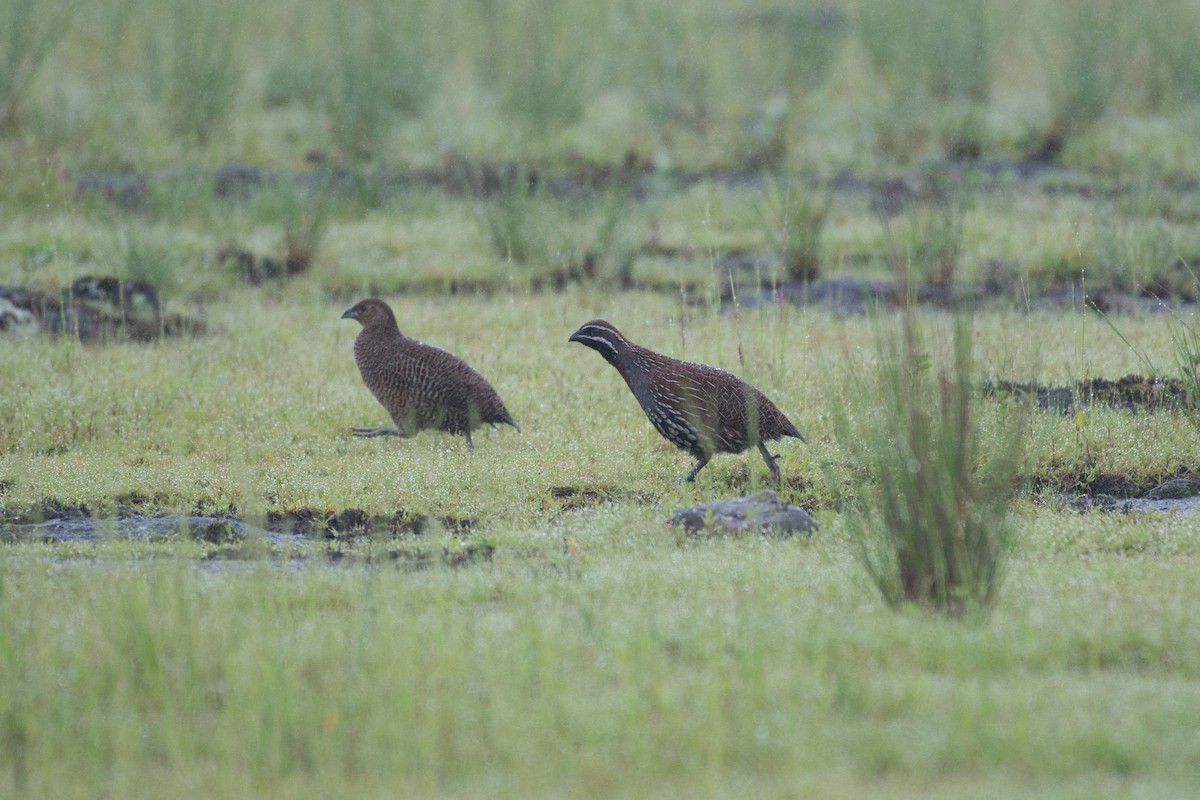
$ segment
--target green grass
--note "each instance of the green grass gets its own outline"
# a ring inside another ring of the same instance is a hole
[[[1008,503],[1018,487],[1017,474],[1025,441],[1024,420],[1014,408],[989,409],[998,420],[984,421],[972,361],[974,324],[966,309],[956,310],[951,342],[937,341],[924,334],[912,308],[902,310],[898,332],[878,333],[878,383],[861,379],[857,385],[879,406],[879,412],[866,429],[850,427],[845,417],[838,418],[837,436],[846,448],[869,466],[872,484],[858,505],[847,509],[849,524],[864,566],[890,606],[912,603],[958,617],[983,612],[993,602],[1011,552],[1012,532]]]
[[[889,255],[937,263],[930,277],[962,286],[1004,277],[1011,298],[976,312],[968,385],[1003,379],[1061,385],[1148,370],[1196,371],[1196,311],[1119,316],[1111,327],[1086,308],[1038,311],[1038,290],[1054,285],[1194,293],[1196,178],[1193,5],[1169,0],[1093,16],[1086,0],[929,5],[946,26],[928,24],[898,62],[873,60],[869,38],[909,20],[898,3],[673,2],[348,5],[337,15],[310,0],[266,0],[245,14],[222,2],[194,15],[148,0],[113,0],[21,17],[29,3],[0,1],[1,30],[0,128],[0,281],[55,293],[83,274],[152,280],[167,311],[204,315],[207,335],[140,345],[0,334],[0,518],[82,504],[107,532],[120,512],[233,514],[261,526],[276,514],[361,512],[422,526],[421,532],[324,539],[35,542],[0,534],[0,796],[843,797],[1190,797],[1200,779],[1200,602],[1195,515],[1077,513],[1058,496],[1120,475],[1141,489],[1199,468],[1193,415],[1089,407],[1070,415],[1034,411],[1023,425],[1010,559],[986,617],[959,621],[888,607],[860,562],[847,508],[876,489],[870,459],[837,435],[882,430],[879,404],[863,389],[882,369],[877,340],[901,330],[890,312],[872,320],[750,300],[783,276],[761,266],[727,275],[725,254],[801,254],[822,277],[887,278]],[[756,453],[717,456],[692,486],[675,483],[690,461],[656,435],[617,373],[566,337],[597,316],[658,351],[727,368],[765,390],[809,439],[779,444],[784,496],[811,509],[823,526],[811,539],[690,539],[664,522],[675,508],[764,487],[768,475]],[[408,440],[355,440],[348,428],[386,421],[354,369],[346,306],[368,294],[387,298],[405,332],[464,356],[493,382],[521,427],[478,431],[471,452],[460,439],[428,431]],[[451,165],[588,178],[587,162],[635,167],[647,192],[620,189],[566,202],[550,191],[488,198],[388,184],[398,171]],[[1058,160],[1074,171],[1029,181],[985,178],[934,184],[922,161],[947,154],[1018,158],[1058,123],[1069,130]],[[320,163],[331,180],[312,194],[283,181],[246,199],[213,197],[213,170],[226,162],[290,172]],[[218,254],[229,247],[276,259],[301,250],[312,258],[302,275],[249,288]],[[160,171],[135,211],[75,191],[80,173]],[[925,198],[884,229],[863,182],[896,177]],[[1003,401],[977,397],[980,452],[1003,452],[1013,434],[997,423]],[[934,342],[950,336],[953,320],[930,312],[920,322]],[[826,206],[821,175],[850,178]],[[719,310],[720,294],[734,293],[747,304]],[[676,191],[675,176],[708,172]]]
[[[698,0],[620,4],[605,9],[581,2],[470,3],[443,9],[415,0],[394,7],[360,2],[335,15],[310,0],[268,0],[249,15],[224,2],[197,12],[142,0],[108,0],[23,22],[26,3],[9,0],[2,9],[16,22],[8,59],[7,125],[41,153],[84,153],[91,164],[155,166],[183,161],[295,163],[308,151],[391,164],[428,163],[445,152],[565,161],[581,154],[613,163],[628,151],[687,167],[727,164],[745,138],[746,121],[783,102],[788,108],[772,140],[771,168],[794,171],[813,161],[851,155],[857,165],[883,170],[969,144],[989,155],[1019,155],[1029,134],[1053,131],[1070,138],[1063,160],[1108,169],[1121,150],[1123,122],[1148,111],[1184,127],[1196,111],[1194,70],[1186,55],[1194,48],[1195,9],[1175,0],[1095,13],[1087,0],[1035,0],[1018,10],[998,0],[925,4],[915,16],[904,4],[844,1],[780,8],[763,0],[740,0],[717,9]],[[879,148],[865,149],[864,120],[874,129]]]
[[[0,24],[4,31],[0,38],[0,133],[9,132],[21,124],[25,104],[39,72],[61,41],[69,34],[76,17],[77,4],[70,2],[56,2],[37,5],[31,0],[4,0],[0,5]]]
[[[778,306],[729,312],[687,301],[678,287],[717,279],[702,255],[670,292],[619,291],[588,283],[554,294],[505,291],[452,296],[406,289],[406,269],[500,272],[465,201],[416,194],[356,218],[334,207],[313,269],[287,284],[234,289],[209,261],[211,202],[128,225],[142,233],[126,241],[187,263],[169,306],[205,311],[211,333],[196,340],[90,346],[42,335],[8,341],[0,356],[0,505],[6,515],[55,502],[84,505],[102,521],[119,508],[234,513],[260,525],[271,513],[347,510],[474,523],[466,532],[431,523],[422,534],[271,545],[258,540],[4,544],[0,570],[0,683],[23,691],[0,693],[0,782],[22,796],[157,796],[186,790],[213,796],[417,796],[872,795],[904,797],[999,793],[1068,797],[1119,791],[1148,796],[1186,796],[1195,782],[1198,645],[1194,521],[1184,516],[1076,514],[1047,495],[1024,494],[1013,528],[1013,556],[986,620],[965,625],[887,609],[860,565],[836,497],[868,488],[868,463],[837,443],[835,408],[852,430],[874,430],[879,413],[859,382],[879,369],[875,335],[897,324]],[[635,340],[664,352],[729,368],[765,390],[809,438],[780,446],[785,496],[813,508],[823,527],[811,540],[690,541],[664,523],[672,509],[762,486],[768,476],[755,454],[716,457],[692,486],[674,483],[689,460],[657,437],[617,374],[566,336],[591,317],[608,317]],[[523,430],[485,429],[470,452],[459,439],[429,431],[407,441],[354,440],[348,427],[385,421],[355,372],[349,348],[357,328],[339,314],[373,284],[384,286],[404,331],[463,355],[493,381]],[[1171,363],[1177,346],[1160,316],[1121,317],[1122,339],[1084,308],[1057,314],[997,309],[976,315],[973,377],[1065,383]],[[1123,474],[1142,487],[1197,467],[1194,429],[1181,415],[1088,408],[1079,417],[1039,412],[1029,418],[1021,478],[1067,488],[1103,474]],[[9,275],[53,286],[96,267],[92,248],[112,234],[106,217],[71,205],[54,217],[8,220]],[[705,186],[664,203],[659,235],[712,243],[761,233],[761,219],[743,197]],[[233,224],[267,249],[278,245],[281,220],[265,200],[237,208]],[[1009,198],[1010,215],[993,228],[1013,237],[1028,209]],[[866,236],[843,218],[830,229],[835,242]],[[930,314],[930,333],[945,336],[950,321]]]
[[[330,70],[334,77],[327,89],[327,109],[333,139],[348,158],[369,159],[376,154],[392,130],[405,117],[418,115],[437,86],[427,62],[428,48],[424,36],[424,3],[418,2],[406,3],[371,2],[353,9],[340,5],[328,13],[329,28],[335,32],[334,62]]]
[[[383,413],[360,382],[349,353],[355,327],[338,317],[350,301],[332,301],[299,285],[281,295],[277,289],[246,290],[209,307],[210,335],[196,340],[93,348],[48,336],[17,341],[0,353],[0,370],[17,388],[0,399],[0,477],[12,484],[3,502],[15,506],[45,497],[97,506],[132,491],[165,496],[171,509],[227,510],[252,504],[270,510],[359,507],[374,511],[408,510],[438,515],[542,520],[548,490],[557,485],[589,486],[678,503],[698,495],[669,481],[687,458],[661,443],[616,375],[565,342],[571,331],[588,318],[608,317],[639,342],[676,356],[725,366],[761,388],[800,424],[812,444],[784,447],[784,476],[813,480],[823,461],[844,462],[833,443],[832,407],[845,407],[851,426],[872,425],[873,406],[850,387],[875,369],[870,322],[774,308],[741,312],[730,319],[666,296],[579,289],[562,295],[459,298],[391,297],[402,331],[461,354],[491,379],[524,431],[485,429],[472,453],[457,438],[429,433],[401,443],[349,438],[349,426],[381,423]],[[981,316],[977,333],[977,376],[1061,383],[1138,371],[1142,361],[1097,318],[1011,314]],[[1119,410],[1087,409],[1082,434],[1072,418],[1049,414],[1036,417],[1026,471],[1033,478],[1059,465],[1138,475],[1145,482],[1195,464],[1194,431],[1170,413],[1131,416]],[[707,492],[746,488],[767,476],[751,456],[720,457],[705,471]],[[1162,364],[1175,355],[1168,331],[1156,318],[1132,319],[1122,332]],[[831,494],[818,485],[810,490],[821,506],[829,506]],[[1014,342],[1003,331],[1021,324],[1030,336]],[[1057,353],[1044,352],[1041,341],[1061,341]]]
[[[0,676],[9,687],[0,706],[0,777],[22,797],[157,796],[188,789],[210,796],[325,796],[350,791],[363,796],[727,796],[731,794],[923,797],[1000,792],[1010,796],[1187,796],[1197,780],[1194,731],[1200,720],[1195,535],[1187,520],[1040,515],[1024,522],[1023,549],[987,623],[973,626],[887,611],[854,566],[840,524],[828,525],[812,542],[751,539],[679,545],[653,512],[603,506],[562,517],[553,533],[516,531],[489,566],[412,572],[391,567],[282,569],[263,563],[213,573],[167,557],[110,545],[97,561],[50,561],[45,547],[10,549],[0,570]],[[1107,546],[1116,537],[1142,542],[1149,532],[1168,549],[1135,555]],[[563,538],[579,543],[581,560],[565,556]]]

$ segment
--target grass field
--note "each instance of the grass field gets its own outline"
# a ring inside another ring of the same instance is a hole
[[[29,797],[963,797],[1191,797],[1200,781],[1200,524],[1195,513],[1083,511],[1074,498],[1111,490],[1138,495],[1172,477],[1200,475],[1196,405],[1132,410],[1093,402],[1062,413],[975,391],[1004,380],[1059,388],[1136,373],[1196,386],[1199,151],[1195,3],[987,2],[767,2],[351,3],[332,10],[306,0],[267,0],[260,5],[0,0],[0,90],[0,283],[57,297],[83,275],[152,284],[165,310],[203,320],[203,333],[144,342],[0,329],[0,796]],[[976,296],[966,372],[948,373],[956,316],[920,305],[915,375],[970,387],[971,438],[983,469],[1020,444],[1005,495],[1011,532],[991,606],[957,617],[886,603],[862,563],[861,509],[917,483],[877,472],[896,419],[876,392],[906,319],[888,303],[871,314],[785,301],[798,280],[891,283],[900,263],[920,285]],[[691,537],[665,523],[676,508],[765,488],[769,474],[756,452],[716,456],[693,484],[678,483],[692,461],[658,437],[615,370],[567,336],[597,316],[658,352],[725,367],[765,391],[808,439],[779,443],[783,495],[821,522],[813,537]],[[349,349],[359,326],[339,315],[366,294],[385,297],[406,333],[459,354],[490,379],[521,427],[478,430],[473,451],[446,433],[363,441],[348,429],[387,421],[359,378]],[[120,519],[173,513],[237,518],[261,529],[310,520],[308,535],[121,537]],[[98,538],[47,540],[24,525],[83,513],[98,523]],[[255,180],[222,193],[216,175],[224,164],[244,165]]]
[[[1186,516],[1081,514],[1028,495],[1017,503],[1017,547],[991,615],[973,624],[886,610],[858,564],[825,476],[853,472],[832,434],[829,408],[838,404],[865,427],[876,412],[852,391],[855,370],[871,370],[871,322],[774,308],[730,318],[650,296],[583,292],[484,299],[394,298],[403,327],[466,355],[494,380],[523,428],[477,434],[475,450],[435,432],[404,441],[352,440],[347,426],[381,421],[348,356],[354,329],[333,302],[242,291],[211,318],[218,332],[194,342],[88,347],[65,339],[30,339],[6,350],[3,371],[22,387],[3,399],[5,506],[13,510],[49,499],[85,505],[102,518],[120,507],[236,514],[263,522],[271,512],[351,509],[474,522],[469,529],[270,546],[253,538],[231,545],[188,541],[8,544],[0,577],[6,623],[0,647],[5,692],[5,772],[30,797],[95,793],[97,782],[114,795],[153,796],[186,788],[208,795],[320,796],[343,791],[460,796],[703,794],[953,796],[965,793],[1187,795],[1195,775],[1198,649],[1195,520]],[[781,447],[786,495],[811,507],[824,526],[811,540],[687,540],[664,523],[673,508],[763,485],[767,473],[754,455],[718,457],[692,486],[674,483],[690,462],[659,441],[615,373],[591,352],[565,342],[576,321],[600,315],[629,320],[625,332],[657,347],[737,369],[773,395],[810,439]],[[1042,412],[1031,420],[1025,476],[1094,471],[1131,475],[1148,485],[1195,461],[1195,430],[1177,414],[1090,409],[1083,420]],[[982,373],[1012,374],[1012,363],[1040,363],[1025,376],[1053,380],[1136,369],[1134,355],[1085,315],[984,315],[976,321]],[[1167,350],[1158,319],[1123,320],[1127,336],[1165,359]],[[999,344],[1016,323],[1027,327],[1026,354]],[[1032,346],[1045,339],[1076,343],[1055,354]],[[52,365],[52,377],[33,380],[34,364]],[[462,565],[447,553],[486,552]]]
[[[264,563],[210,572],[173,559],[111,547],[95,559],[50,559],[40,548],[7,553],[3,575],[6,618],[3,657],[5,700],[5,771],[25,796],[157,796],[182,789],[212,796],[319,796],[348,791],[370,796],[646,796],[804,795],[959,796],[966,794],[1186,797],[1196,781],[1197,604],[1195,526],[1187,521],[1037,515],[1022,522],[1022,545],[990,621],[975,626],[886,610],[864,581],[834,520],[810,542],[753,539],[679,546],[653,511],[615,505],[564,517],[550,531],[524,528],[487,567],[409,571],[393,567],[280,569]],[[563,556],[563,535],[583,543],[579,564]]]

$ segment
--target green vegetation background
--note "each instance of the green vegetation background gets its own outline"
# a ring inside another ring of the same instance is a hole
[[[897,251],[923,271],[969,285],[1000,274],[1011,302],[975,315],[973,376],[1061,384],[1143,370],[1175,375],[1179,331],[1196,331],[1195,311],[1118,317],[1113,328],[1084,307],[1036,311],[1037,290],[1067,283],[1178,296],[1194,291],[1200,161],[1195,2],[723,3],[685,2],[260,3],[0,2],[0,281],[54,293],[86,273],[154,282],[168,309],[204,315],[210,332],[195,339],[90,345],[42,334],[0,339],[0,509],[13,516],[53,505],[85,505],[102,522],[124,509],[234,514],[261,525],[274,513],[354,509],[435,519],[423,535],[305,542],[9,542],[0,553],[0,792],[29,797],[553,796],[1190,796],[1200,779],[1200,645],[1196,521],[1185,516],[1079,514],[1055,494],[1113,474],[1141,488],[1197,470],[1196,429],[1185,413],[1101,409],[1029,417],[1012,556],[990,615],[966,624],[886,607],[860,565],[842,512],[872,477],[836,428],[879,430],[881,411],[862,390],[896,321],[751,302],[755,288],[785,280],[791,246],[811,247],[820,276],[881,277]],[[781,446],[785,496],[812,508],[824,526],[812,540],[689,540],[663,525],[672,508],[760,487],[766,474],[754,454],[716,458],[694,487],[674,484],[687,460],[657,438],[614,371],[565,339],[579,323],[600,315],[661,352],[727,367],[766,391],[810,440]],[[368,293],[387,297],[406,332],[459,353],[491,378],[522,427],[479,434],[474,451],[438,433],[390,442],[352,440],[348,426],[383,421],[353,368],[345,305]],[[387,188],[393,174],[513,161],[551,176],[628,160],[666,188],[641,198],[616,191],[569,201],[545,191],[488,196]],[[882,225],[868,192],[821,194],[832,178],[927,180],[930,159],[1040,157],[1050,177],[972,185]],[[245,199],[214,198],[211,176],[225,164],[349,176],[354,190],[307,193],[282,180]],[[303,249],[312,257],[304,275],[249,288],[219,253],[231,247],[276,260]],[[75,190],[83,173],[147,175],[145,199],[132,210]],[[773,254],[756,272],[731,281],[720,261],[732,249]],[[948,348],[950,319],[925,317],[934,364]],[[980,404],[984,441],[1004,431],[992,402]],[[724,170],[768,177],[747,186],[720,180]],[[804,221],[815,224],[813,241],[792,239]]]

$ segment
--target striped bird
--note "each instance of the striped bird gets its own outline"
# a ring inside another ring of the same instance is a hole
[[[690,482],[716,452],[738,453],[756,445],[776,482],[781,479],[776,457],[768,451],[765,442],[786,437],[805,439],[783,413],[760,391],[734,375],[715,367],[671,358],[630,342],[608,321],[594,320],[583,325],[569,337],[569,342],[578,342],[596,351],[620,373],[656,430],[675,446],[689,453],[698,460],[683,480]]]

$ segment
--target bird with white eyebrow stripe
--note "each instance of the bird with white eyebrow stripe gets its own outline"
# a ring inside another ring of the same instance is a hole
[[[594,320],[584,324],[567,341],[580,343],[596,351],[620,373],[656,430],[675,446],[692,454],[698,460],[683,480],[690,482],[716,452],[738,453],[756,445],[777,484],[781,478],[776,456],[768,452],[765,442],[786,437],[805,439],[786,416],[761,392],[738,377],[716,367],[671,358],[630,342],[608,321]]]

